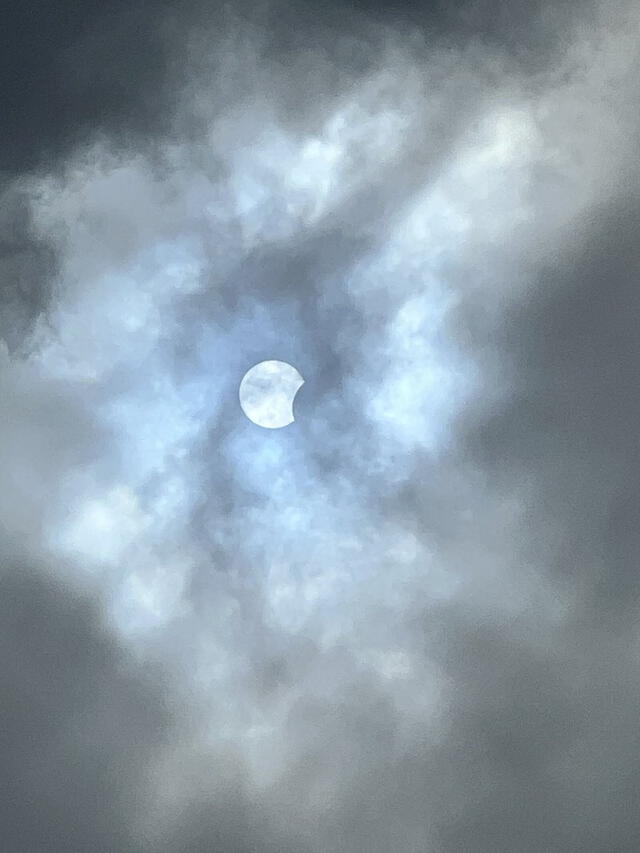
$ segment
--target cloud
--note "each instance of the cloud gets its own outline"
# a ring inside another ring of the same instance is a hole
[[[3,675],[7,688],[2,763],[11,795],[4,840],[8,850],[239,851],[576,851],[635,851],[639,825],[628,806],[636,783],[636,508],[638,195],[636,98],[638,14],[632,6],[520,4],[330,8],[323,19],[308,5],[229,8],[116,3],[82,12],[66,29],[57,17],[47,38],[32,24],[18,38],[41,45],[42,59],[14,72],[35,86],[14,111],[0,210],[3,298],[0,441]],[[242,416],[236,393],[245,370],[265,358],[291,362],[305,378],[291,428],[262,432]],[[58,82],[49,102],[41,85],[46,74]]]
[[[124,3],[119,0],[79,5],[67,0],[54,8],[33,2],[12,5],[11,24],[2,45],[3,83],[0,91],[5,125],[0,162],[3,173],[20,173],[48,166],[101,132],[119,136],[123,140],[135,137],[141,145],[146,136],[163,130],[162,119],[169,104],[167,64],[170,60],[170,44],[162,38],[160,4],[149,2]]]
[[[52,246],[37,236],[33,223],[28,194],[17,184],[3,192],[0,198],[0,272],[3,281],[2,306],[2,337],[6,345],[13,350],[20,346],[34,319],[45,311],[49,302],[56,259]]]
[[[136,809],[147,786],[146,776],[170,729],[170,717],[160,690],[150,680],[144,670],[120,650],[100,620],[96,608],[72,590],[21,563],[3,567],[1,605],[3,694],[2,719],[3,843],[11,850],[79,851],[94,845],[123,852],[138,849],[131,833],[138,820]]]

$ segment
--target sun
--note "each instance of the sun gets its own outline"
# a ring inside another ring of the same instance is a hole
[[[239,398],[241,407],[247,418],[260,427],[271,429],[282,428],[294,422],[293,405],[296,394],[305,381],[298,371],[290,364],[276,360],[267,360],[254,365],[244,376],[239,387]]]

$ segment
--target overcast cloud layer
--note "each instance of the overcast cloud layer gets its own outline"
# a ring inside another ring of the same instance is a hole
[[[0,89],[5,127],[0,147],[0,708],[1,848],[9,853],[571,853],[636,853],[640,846],[640,638],[638,628],[640,533],[640,288],[640,49],[640,11],[633,2],[410,4],[391,9],[371,3],[310,5],[119,2],[77,5],[67,0],[48,9],[20,2],[6,16]],[[245,370],[265,358],[290,362],[306,380],[295,401],[296,422],[281,430],[262,430],[243,417],[236,392]]]

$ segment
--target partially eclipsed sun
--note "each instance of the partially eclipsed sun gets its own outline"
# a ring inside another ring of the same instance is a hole
[[[239,399],[243,412],[253,423],[265,428],[274,429],[286,426],[294,421],[293,410],[294,399],[304,380],[298,371],[287,363],[275,360],[268,360],[255,365],[244,375],[239,387]]]

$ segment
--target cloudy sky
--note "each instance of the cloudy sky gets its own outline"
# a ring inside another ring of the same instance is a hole
[[[632,853],[640,849],[640,633],[637,626],[640,585],[640,8],[631,0],[412,2],[209,2],[18,0],[5,8],[0,49],[0,807],[0,846],[9,853]],[[265,431],[244,418],[237,390],[246,369],[267,358],[290,362],[304,377],[291,426]]]

